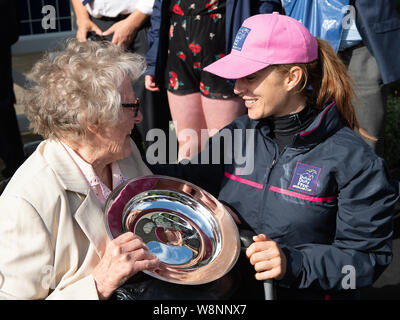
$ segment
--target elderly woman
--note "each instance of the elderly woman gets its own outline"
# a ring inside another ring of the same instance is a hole
[[[159,266],[159,260],[149,252],[143,241],[129,232],[111,241],[107,238],[102,211],[107,197],[114,188],[127,179],[151,173],[142,161],[137,148],[130,138],[130,132],[142,117],[130,83],[144,71],[144,63],[141,57],[125,52],[111,44],[91,42],[81,43],[75,40],[70,40],[64,51],[53,59],[46,57],[35,65],[30,75],[34,83],[24,98],[27,115],[35,132],[46,138],[15,174],[0,198],[0,297],[22,299],[106,299],[131,276],[142,270],[151,270]]]

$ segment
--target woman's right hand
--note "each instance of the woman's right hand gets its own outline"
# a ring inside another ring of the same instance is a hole
[[[156,85],[155,81],[155,77],[151,75],[145,75],[145,88],[150,91],[160,91],[159,87]]]
[[[84,42],[87,41],[87,34],[90,32],[95,32],[97,35],[102,36],[103,32],[93,21],[88,18],[86,20],[86,18],[79,21],[77,21],[78,30],[77,31],[76,37],[80,42]]]
[[[159,259],[149,252],[147,247],[140,238],[131,232],[128,232],[121,235],[108,243],[104,254],[99,263],[94,269],[92,273],[100,299],[108,299],[117,288],[126,282],[133,275],[140,271],[147,270],[152,270],[158,268],[160,263]]]

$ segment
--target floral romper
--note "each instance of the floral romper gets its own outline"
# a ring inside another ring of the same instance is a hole
[[[224,79],[210,73],[203,71],[202,69],[225,55],[225,11],[226,5],[225,0],[219,0],[218,4],[210,5],[211,0],[171,0],[169,10],[170,20],[168,54],[165,78],[166,86],[170,92],[177,94],[188,94],[198,92],[209,98],[226,99],[235,96],[231,85]]]

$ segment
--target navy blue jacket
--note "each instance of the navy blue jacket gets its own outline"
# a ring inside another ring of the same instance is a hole
[[[156,83],[161,87],[163,84],[163,75],[165,63],[167,55],[169,22],[168,10],[170,2],[169,0],[155,0],[153,8],[153,12],[151,18],[151,28],[148,33],[149,49],[146,56],[147,66],[146,74],[155,76]],[[225,30],[226,42],[226,53],[230,52],[235,36],[243,21],[252,15],[260,13],[270,13],[275,11],[282,12],[281,0],[226,0],[226,26]]]
[[[355,0],[356,16],[356,24],[363,41],[375,58],[377,62],[384,84],[390,83],[400,79],[400,18],[396,8],[396,1],[392,0]]]
[[[283,288],[302,289],[302,294],[313,291],[323,293],[343,290],[349,268],[354,268],[357,288],[370,286],[391,262],[394,206],[399,197],[398,183],[390,179],[385,164],[363,140],[342,123],[334,103],[319,113],[307,130],[297,135],[292,145],[287,146],[279,155],[278,146],[269,136],[270,129],[264,120],[250,120],[247,115],[237,119],[210,140],[209,147],[200,154],[200,160],[206,151],[212,158],[213,150],[227,130],[239,134],[239,139],[235,139],[234,150],[223,153],[226,144],[220,143],[221,152],[225,157],[220,164],[196,164],[156,166],[151,167],[154,173],[177,176],[205,188],[236,211],[243,222],[242,226],[249,228],[258,233],[264,233],[279,244],[287,257],[287,272],[278,285]],[[249,154],[247,159],[254,158],[254,171],[243,176],[244,166],[235,161],[230,164],[229,153],[240,152],[249,146],[249,141],[254,141],[254,153]],[[245,129],[254,129],[254,140],[246,136]]]

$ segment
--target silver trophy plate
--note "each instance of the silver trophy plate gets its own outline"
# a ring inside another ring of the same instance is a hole
[[[156,271],[143,271],[156,278],[173,283],[195,285],[211,282],[225,275],[234,265],[238,258],[240,250],[240,241],[237,227],[233,219],[222,204],[213,196],[201,188],[181,179],[157,175],[152,175],[129,180],[113,191],[107,199],[105,207],[105,219],[107,231],[111,240],[123,233],[130,231],[139,236],[146,244],[151,252],[161,260],[161,268]]]

